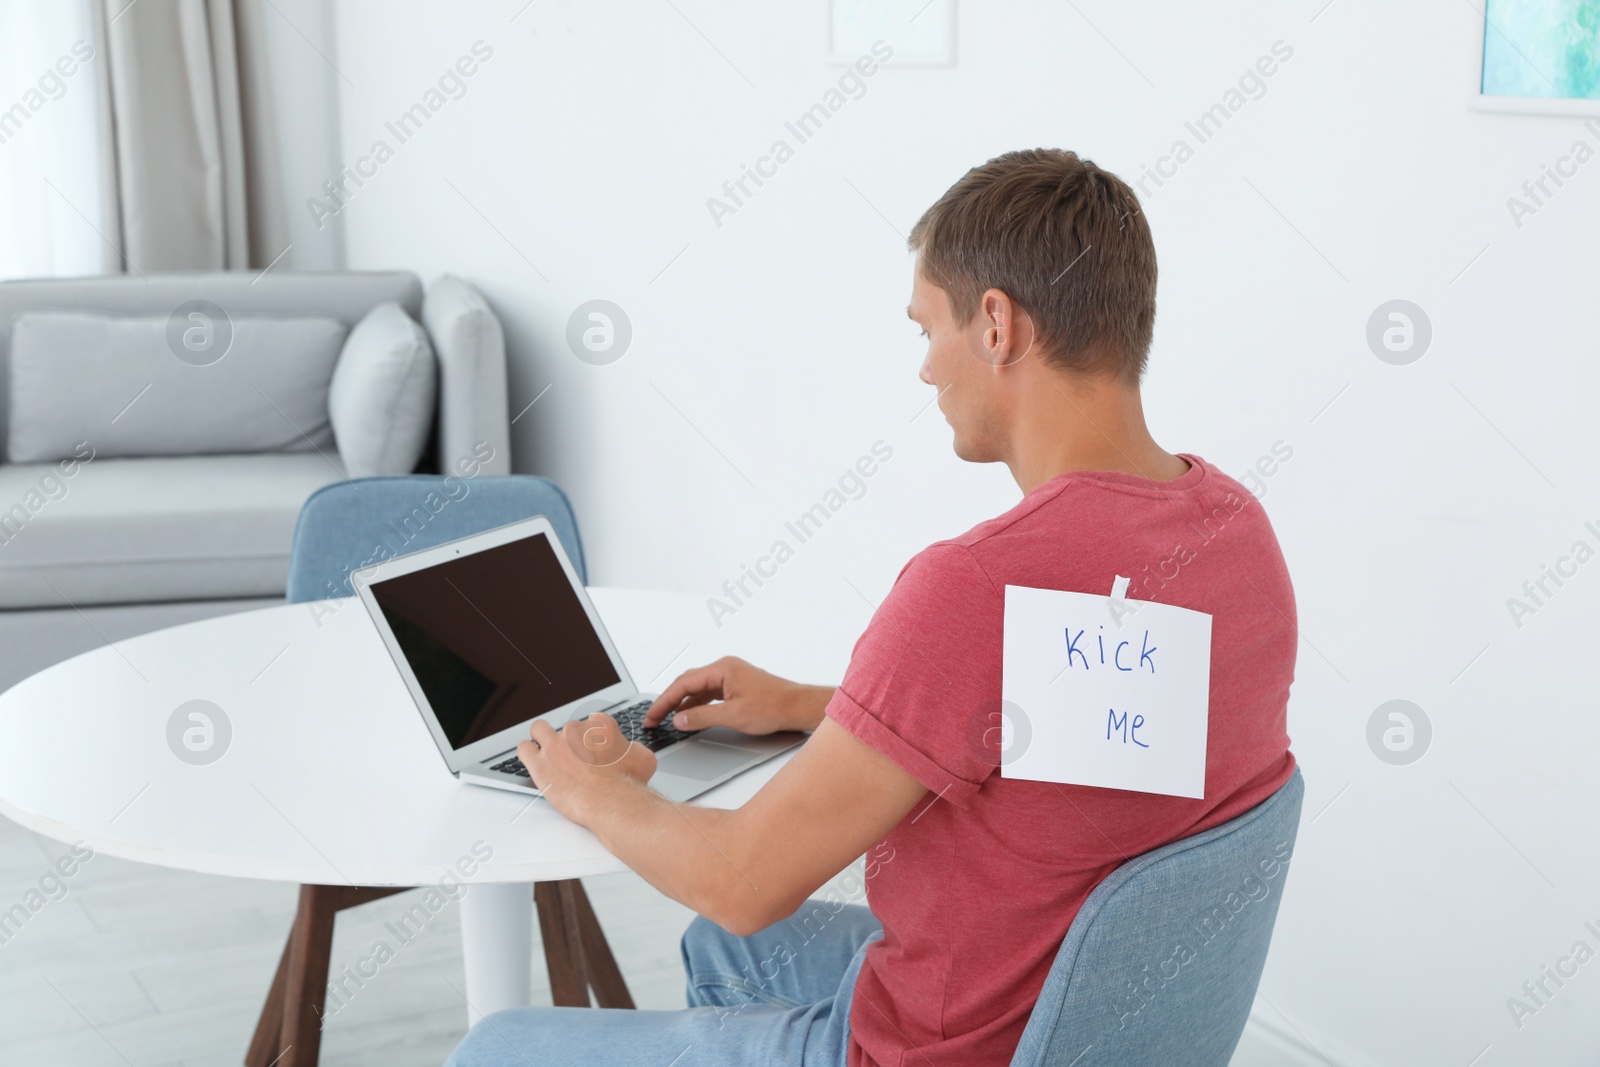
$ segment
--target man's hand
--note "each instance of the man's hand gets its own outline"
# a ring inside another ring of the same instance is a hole
[[[758,735],[791,730],[814,730],[821,724],[824,710],[834,691],[829,687],[804,685],[779,678],[736,657],[725,657],[709,665],[682,673],[654,702],[643,720],[646,727],[656,726],[670,713],[674,713],[674,725],[680,730],[698,730],[713,726],[726,726],[747,734]]]
[[[645,747],[624,738],[616,721],[602,712],[585,718],[569,720],[559,733],[545,721],[536,719],[530,726],[530,740],[518,744],[518,756],[547,800],[571,820],[586,826],[586,802],[602,790],[626,779],[645,784],[656,771],[657,757]]]

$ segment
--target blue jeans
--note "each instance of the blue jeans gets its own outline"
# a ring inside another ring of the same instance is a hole
[[[455,1050],[445,1067],[577,1067],[602,1063],[619,1067],[765,1067],[779,1064],[806,1067],[845,1067],[852,991],[867,945],[882,936],[881,926],[865,906],[813,899],[792,916],[748,937],[735,937],[702,917],[695,918],[681,940],[689,1008],[670,1011],[538,1007],[494,1013],[477,1024]]]

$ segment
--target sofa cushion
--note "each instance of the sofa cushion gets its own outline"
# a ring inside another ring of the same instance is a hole
[[[8,458],[15,464],[64,460],[83,441],[101,458],[311,450],[333,445],[328,410],[328,388],[347,330],[340,321],[324,316],[276,317],[216,315],[214,306],[168,316],[116,316],[60,310],[27,311],[17,316],[11,331]]]
[[[460,278],[444,274],[428,287],[422,309],[423,321],[432,337],[439,368],[438,469],[446,474],[464,469],[464,463],[491,475],[511,473],[509,446],[510,420],[504,333],[500,322],[481,294]]]
[[[314,490],[344,477],[335,459],[318,452],[149,458],[104,458],[84,451],[79,458],[48,464],[0,465],[0,609],[278,595],[285,589],[293,529],[302,503]]]
[[[434,353],[423,328],[393,302],[375,306],[349,334],[334,371],[327,404],[341,463],[350,477],[409,474],[414,470],[426,445],[433,422],[437,375]]]

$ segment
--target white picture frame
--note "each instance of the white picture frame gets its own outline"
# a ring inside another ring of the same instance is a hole
[[[1490,34],[1501,32],[1490,25],[1492,15],[1491,0],[1480,0],[1472,5],[1477,15],[1476,49],[1470,66],[1471,84],[1469,106],[1472,110],[1488,113],[1543,115],[1563,117],[1585,117],[1600,116],[1600,99],[1584,98],[1517,96],[1484,93],[1483,89],[1486,78],[1487,46]]]
[[[850,66],[863,56],[870,54],[874,43],[883,40],[894,49],[894,56],[882,64],[886,66],[925,67],[953,66],[956,58],[956,0],[829,0],[828,50],[830,66]]]

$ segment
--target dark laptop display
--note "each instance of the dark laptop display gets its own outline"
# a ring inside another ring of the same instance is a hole
[[[457,749],[600,691],[620,680],[547,538],[540,533],[373,584],[369,588],[452,747]]]

